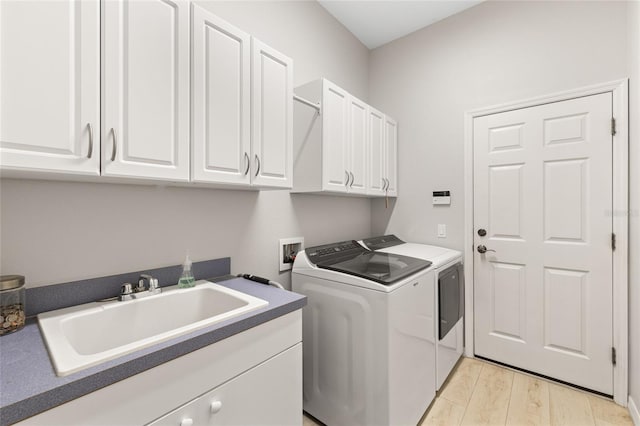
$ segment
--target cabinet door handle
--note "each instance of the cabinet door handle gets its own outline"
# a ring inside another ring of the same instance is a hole
[[[185,418],[181,420],[180,425],[181,426],[193,426],[194,422],[192,418]]]
[[[257,169],[255,175],[257,177],[260,171],[260,169],[261,165],[260,160],[256,153],[255,158],[257,166]]]
[[[346,180],[345,183],[345,187],[348,187],[350,178],[349,173],[346,169],[345,171]]]
[[[390,184],[389,180],[385,178],[386,183],[385,190],[386,191],[387,191],[390,185]]]
[[[244,175],[247,175],[249,171],[250,167],[250,160],[249,156],[245,151],[244,156],[246,164],[246,169],[244,173]]]
[[[222,407],[222,402],[218,400],[214,400],[216,401],[211,402],[210,408],[210,412],[213,414],[214,414],[220,411]]]
[[[88,126],[89,136],[89,148],[87,158],[89,158],[89,160],[92,156],[93,148],[93,131],[91,123],[88,123],[87,126]]]
[[[111,128],[111,131],[113,135],[113,145],[112,150],[111,161],[115,161],[116,157],[117,147],[117,137],[116,130],[113,128]]]
[[[381,178],[383,185],[381,189],[383,191],[385,191],[386,186],[386,182],[385,178]]]
[[[351,177],[351,183],[349,187],[352,188],[354,181],[354,176],[352,172],[349,172],[349,173]]]

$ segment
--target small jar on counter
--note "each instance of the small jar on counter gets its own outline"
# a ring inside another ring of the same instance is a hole
[[[0,336],[14,332],[25,326],[25,277],[20,275],[4,275],[0,277]]]

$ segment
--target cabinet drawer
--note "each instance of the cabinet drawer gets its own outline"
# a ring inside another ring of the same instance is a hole
[[[300,343],[277,355],[168,414],[153,422],[149,425],[185,426],[194,425],[302,425],[302,344]]]

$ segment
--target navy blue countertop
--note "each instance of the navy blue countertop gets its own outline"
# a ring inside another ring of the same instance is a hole
[[[0,425],[9,425],[62,404],[196,350],[306,306],[306,297],[295,293],[260,284],[240,278],[235,279],[218,283],[221,285],[265,300],[270,303],[265,307],[132,353],[64,377],[58,377],[55,372],[38,325],[36,319],[30,319],[22,330],[0,338]]]

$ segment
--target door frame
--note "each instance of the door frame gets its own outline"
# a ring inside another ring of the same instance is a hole
[[[474,215],[473,168],[474,164],[473,147],[473,122],[477,117],[603,93],[611,92],[613,101],[613,115],[616,120],[616,133],[613,137],[613,205],[611,213],[613,217],[613,231],[616,235],[616,248],[613,252],[613,344],[616,349],[616,364],[613,369],[613,396],[616,403],[626,407],[628,400],[628,220],[628,164],[629,158],[628,121],[628,78],[518,101],[512,102],[465,112],[464,135],[465,195],[464,256],[466,260],[464,267],[465,275],[465,356],[474,358],[474,270],[473,266],[474,252],[473,221]]]

